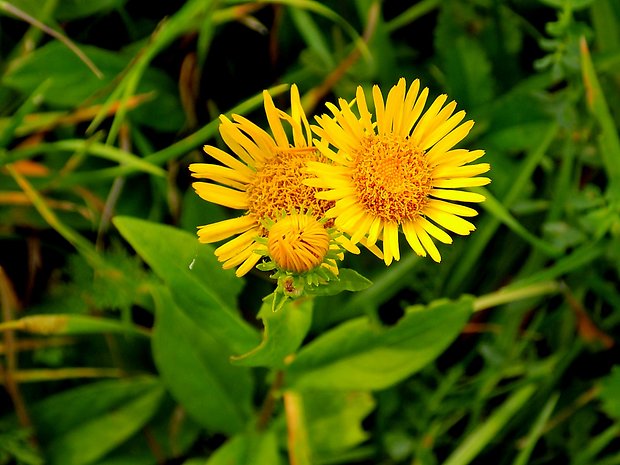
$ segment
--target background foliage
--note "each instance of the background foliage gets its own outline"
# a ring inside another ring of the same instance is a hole
[[[620,322],[620,152],[618,103],[620,99],[620,4],[615,0],[577,0],[265,1],[1,0],[0,5],[0,221],[1,358],[0,464],[104,465],[121,464],[370,464],[463,465],[468,463],[605,465],[620,464],[620,373],[617,344]],[[442,249],[441,265],[409,254],[388,269],[372,256],[347,257],[346,265],[373,281],[371,286],[353,271],[343,272],[342,287],[355,290],[288,305],[276,314],[262,298],[273,290],[273,283],[258,271],[241,280],[221,270],[208,245],[198,245],[194,227],[230,216],[227,210],[201,201],[189,186],[188,163],[203,160],[202,143],[219,144],[217,115],[236,111],[264,125],[260,92],[267,87],[285,109],[288,85],[298,83],[309,115],[322,113],[324,101],[353,97],[356,85],[391,87],[401,77],[420,78],[434,96],[446,91],[477,123],[465,144],[486,150],[492,179],[473,235]]]

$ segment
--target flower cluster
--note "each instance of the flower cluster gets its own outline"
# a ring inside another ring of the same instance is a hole
[[[337,105],[327,103],[329,113],[316,117],[316,125],[309,125],[296,85],[291,86],[291,114],[278,109],[268,93],[264,91],[264,106],[270,134],[242,116],[220,117],[220,133],[231,154],[213,146],[204,146],[205,152],[219,163],[195,163],[189,166],[193,176],[207,181],[192,184],[199,196],[207,201],[242,211],[241,216],[198,227],[200,242],[209,243],[230,239],[214,251],[224,268],[236,268],[237,276],[243,276],[266,257],[260,268],[275,270],[278,277],[304,277],[310,285],[325,282],[338,275],[337,260],[342,260],[345,251],[359,254],[359,243],[389,264],[400,259],[399,237],[401,233],[415,253],[440,261],[441,257],[433,239],[448,244],[453,241],[449,233],[467,235],[476,228],[464,218],[476,216],[476,210],[456,202],[483,202],[484,196],[462,189],[489,183],[489,178],[478,176],[490,170],[487,163],[469,164],[484,155],[483,151],[454,148],[471,130],[474,121],[464,121],[465,111],[455,112],[456,102],[446,103],[447,95],[438,96],[425,110],[429,92],[417,79],[408,87],[401,78],[384,99],[378,86],[373,86],[371,112],[362,87],[358,87],[354,101],[339,100]]]

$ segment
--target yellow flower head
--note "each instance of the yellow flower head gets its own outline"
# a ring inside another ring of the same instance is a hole
[[[362,242],[371,247],[380,239],[383,243],[383,258],[387,265],[400,258],[398,233],[400,229],[413,250],[420,256],[430,255],[433,260],[440,262],[441,256],[431,237],[449,244],[452,240],[445,230],[465,236],[476,228],[462,217],[476,216],[476,210],[453,202],[481,202],[486,199],[480,194],[459,190],[466,187],[487,185],[490,181],[487,177],[476,177],[491,168],[487,163],[467,165],[485,154],[482,150],[453,149],[469,132],[474,123],[470,120],[460,124],[466,115],[464,111],[454,112],[457,104],[453,101],[444,106],[448,96],[441,95],[424,111],[429,88],[420,89],[419,80],[415,80],[407,90],[405,79],[401,79],[390,91],[385,102],[379,87],[373,87],[374,116],[369,112],[362,87],[358,87],[355,101],[359,116],[354,114],[349,103],[341,98],[338,106],[327,104],[334,117],[324,115],[316,119],[319,125],[312,128],[321,139],[314,144],[331,162],[310,161],[308,171],[317,177],[306,181],[308,185],[317,188],[317,198],[336,202],[327,212],[327,216],[335,219],[335,226],[350,235],[352,243]]]
[[[338,279],[339,272],[337,261],[343,260],[345,248],[348,242],[336,228],[328,227],[326,218],[319,219],[311,212],[294,212],[290,214],[282,214],[276,221],[268,220],[264,222],[268,237],[256,239],[260,245],[255,252],[266,256],[266,260],[256,266],[262,271],[275,271],[271,276],[278,284],[274,294],[273,307],[274,311],[281,306],[286,299],[319,293],[317,286],[325,284],[334,279]]]
[[[334,201],[319,199],[315,195],[319,189],[304,184],[306,162],[311,161],[327,161],[312,144],[311,130],[301,104],[298,89],[294,84],[291,88],[291,115],[276,108],[268,92],[264,91],[264,106],[272,136],[242,116],[232,115],[232,121],[225,116],[220,117],[220,134],[234,156],[209,144],[204,147],[205,152],[220,164],[194,163],[189,166],[193,177],[207,180],[207,182],[196,182],[192,185],[200,197],[207,201],[243,211],[242,216],[198,227],[199,242],[208,243],[220,241],[236,236],[216,249],[215,253],[225,269],[237,267],[236,274],[242,276],[252,269],[263,255],[257,252],[257,239],[267,237],[267,231],[264,225],[264,220],[274,220],[284,212],[312,212],[318,218],[323,218],[326,211],[334,206]],[[290,125],[291,143],[282,121]],[[356,246],[350,245],[348,250],[357,251]]]
[[[292,214],[280,219],[270,228],[268,233],[267,250],[269,255],[278,267],[283,270],[295,273],[301,273],[310,271],[322,264],[330,248],[330,236],[323,224],[314,217],[306,214]]]

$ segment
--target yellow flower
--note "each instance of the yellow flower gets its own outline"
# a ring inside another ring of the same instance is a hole
[[[236,236],[216,249],[215,254],[225,269],[237,267],[236,274],[242,276],[251,270],[263,255],[257,252],[260,247],[256,239],[268,237],[264,220],[275,220],[284,212],[310,212],[318,218],[323,218],[326,211],[334,205],[334,201],[319,199],[315,196],[319,189],[304,184],[306,162],[311,161],[327,161],[312,144],[311,130],[301,104],[298,89],[294,84],[291,88],[291,115],[276,108],[268,92],[264,91],[264,109],[273,136],[242,116],[233,115],[231,120],[224,116],[220,117],[220,135],[235,156],[208,144],[203,150],[220,164],[196,163],[189,165],[193,177],[205,179],[210,182],[196,182],[192,185],[200,197],[207,201],[244,212],[241,216],[210,224],[199,226],[198,235],[201,243],[217,242]],[[281,121],[285,121],[290,125],[292,144]],[[347,248],[354,252],[359,251],[353,244]]]
[[[338,280],[339,271],[337,261],[343,260],[345,248],[350,241],[343,237],[342,233],[327,225],[328,221],[326,218],[318,219],[311,211],[304,213],[295,212],[281,215],[276,221],[268,220],[264,222],[268,237],[256,239],[260,245],[255,251],[267,258],[256,267],[263,271],[275,271],[270,277],[278,281],[272,303],[272,310],[277,311],[287,299],[320,293],[318,286],[326,284],[332,280]]]
[[[310,271],[322,264],[330,248],[330,236],[323,224],[312,216],[305,214],[292,214],[280,219],[269,229],[267,247],[268,254],[279,268],[288,272],[301,273]]]
[[[485,154],[482,150],[453,149],[468,134],[474,123],[470,120],[459,125],[465,116],[465,111],[454,112],[457,104],[453,101],[444,106],[448,96],[440,95],[424,113],[429,88],[420,89],[419,80],[415,80],[407,90],[405,79],[401,79],[390,91],[385,102],[379,87],[373,87],[374,118],[368,109],[363,90],[358,86],[355,103],[360,116],[354,114],[349,103],[343,99],[339,99],[339,107],[328,103],[328,107],[334,116],[324,115],[316,119],[319,125],[312,128],[321,139],[315,141],[315,145],[332,163],[309,162],[308,171],[317,177],[306,181],[309,186],[318,188],[317,198],[337,203],[327,211],[327,216],[335,219],[335,225],[349,235],[353,244],[365,240],[370,247],[380,239],[383,243],[384,260],[387,265],[400,258],[398,233],[402,231],[411,248],[420,256],[428,254],[438,263],[442,258],[432,238],[448,244],[453,240],[445,230],[462,235],[467,235],[476,228],[462,217],[474,217],[477,210],[453,202],[481,202],[486,199],[480,194],[459,190],[466,187],[487,185],[490,179],[476,176],[491,169],[488,163],[467,165]]]

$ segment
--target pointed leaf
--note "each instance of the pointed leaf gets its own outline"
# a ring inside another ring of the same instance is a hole
[[[287,379],[290,386],[324,389],[347,389],[354,390],[383,389],[395,384],[419,370],[439,356],[461,332],[472,311],[472,299],[468,297],[455,301],[443,301],[432,304],[427,307],[417,306],[408,308],[404,317],[391,327],[385,328],[374,325],[364,316],[344,323],[327,332],[302,349],[287,371]]]
[[[600,127],[600,134],[598,138],[600,155],[608,178],[608,190],[615,200],[620,200],[620,139],[617,128],[605,97],[605,93],[601,86],[595,69],[591,59],[586,39],[582,37],[580,43],[582,73],[588,107],[596,119]]]
[[[152,339],[152,346],[154,359],[163,381],[175,398],[195,420],[210,430],[230,434],[243,430],[251,412],[252,392],[252,380],[250,372],[246,368],[232,366],[229,362],[227,348],[193,323],[175,304],[166,289],[159,289],[154,292],[156,307],[156,319]]]
[[[235,465],[260,464],[279,465],[281,462],[278,450],[278,441],[276,435],[272,432],[267,431],[263,433],[248,433],[236,436],[219,448],[209,459],[204,465]]]
[[[299,348],[311,325],[313,301],[312,299],[300,299],[286,302],[282,308],[274,312],[272,308],[273,294],[263,304],[257,316],[263,321],[264,326],[263,339],[258,347],[240,356],[231,358],[234,364],[246,366],[262,366],[274,368],[283,368],[285,356],[293,353]]]
[[[94,462],[108,453],[127,440],[143,427],[156,412],[166,391],[160,386],[156,387],[133,400],[114,409],[97,416],[91,416],[87,408],[83,413],[86,420],[65,433],[54,438],[48,445],[46,449],[46,454],[51,465],[86,465]]]
[[[321,296],[326,296],[335,295],[345,291],[357,292],[365,289],[372,285],[372,282],[354,270],[345,268],[340,268],[337,280],[332,280],[325,284],[311,289],[312,295]]]
[[[161,384],[157,378],[144,376],[123,380],[108,380],[95,382],[59,393],[42,400],[31,407],[30,412],[41,443],[48,443],[59,437],[67,434],[72,430],[79,429],[80,425],[95,417],[100,417],[111,411],[120,409],[125,405],[149,393],[161,389]]]
[[[4,327],[9,327],[34,334],[51,335],[69,335],[88,334],[113,333],[148,336],[148,332],[144,329],[129,323],[124,323],[115,319],[96,317],[87,315],[67,314],[59,314],[45,315],[33,315],[8,322],[0,323],[0,329]]]
[[[608,416],[615,419],[620,420],[620,365],[616,365],[612,367],[611,373],[602,379],[600,392],[599,396],[602,402],[603,409]]]
[[[213,254],[213,249],[207,245],[199,244],[195,236],[185,231],[169,226],[129,217],[115,217],[114,223],[124,237],[160,278],[166,282],[175,300],[182,310],[199,326],[237,353],[243,353],[254,347],[259,341],[256,331],[247,324],[233,308],[234,301],[243,283],[234,274],[223,271]]]
[[[341,453],[358,445],[368,438],[368,433],[363,429],[361,424],[365,417],[374,409],[375,403],[371,394],[367,392],[323,391],[313,390],[302,392],[308,427],[308,436],[316,461],[321,462],[328,461],[331,455]]]

